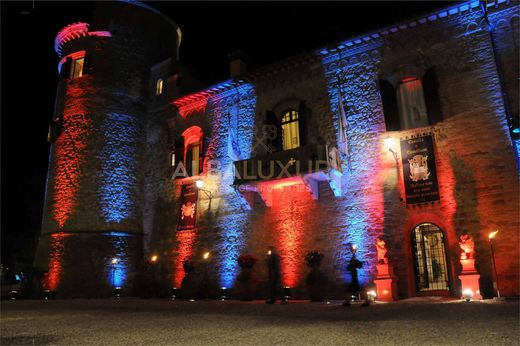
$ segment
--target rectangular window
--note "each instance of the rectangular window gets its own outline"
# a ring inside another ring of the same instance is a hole
[[[72,64],[70,72],[70,78],[77,78],[82,76],[83,75],[84,59],[85,58],[79,58],[72,61]]]

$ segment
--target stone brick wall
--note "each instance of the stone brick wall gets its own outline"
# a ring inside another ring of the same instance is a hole
[[[74,256],[63,256],[60,279],[55,288],[62,295],[91,295],[90,285],[98,285],[102,295],[107,295],[107,287],[118,284],[102,274],[111,256],[116,255],[121,266],[121,280],[132,275],[137,263],[141,261],[142,251],[143,214],[147,109],[148,91],[150,66],[156,62],[158,51],[154,37],[168,34],[169,42],[176,42],[175,30],[160,30],[170,26],[170,22],[158,21],[157,16],[148,10],[124,3],[98,4],[101,8],[93,21],[93,25],[111,33],[109,38],[89,36],[76,38],[63,46],[63,56],[79,50],[85,50],[87,56],[92,58],[91,70],[85,72],[85,76],[61,81],[62,92],[58,94],[56,115],[63,118],[63,129],[52,146],[42,237],[35,264],[44,270],[52,260],[55,250],[45,239],[59,233],[69,235],[62,248],[64,253],[72,253],[70,246],[74,246]],[[80,279],[76,271],[85,272],[89,270],[93,282],[88,283]],[[162,55],[162,60],[176,54],[176,49]],[[110,20],[103,20],[102,16],[110,16]]]
[[[458,238],[464,231],[472,234],[476,243],[477,267],[482,276],[481,287],[484,295],[493,296],[489,248],[486,235],[495,228],[500,229],[501,238],[497,240],[497,262],[502,294],[518,295],[518,261],[506,260],[518,257],[518,182],[514,158],[490,35],[485,26],[480,8],[390,29],[383,34],[322,54],[321,62],[312,57],[301,63],[252,79],[256,94],[255,125],[263,124],[266,110],[275,110],[296,100],[305,102],[312,114],[307,120],[309,143],[336,144],[338,139],[338,75],[348,122],[349,155],[343,155],[342,196],[335,198],[327,183],[321,183],[319,200],[314,200],[303,184],[275,190],[272,207],[265,207],[258,195],[252,208],[248,209],[243,195],[223,192],[230,188],[214,177],[207,188],[215,193],[210,205],[201,195],[198,227],[189,238],[190,250],[182,255],[199,257],[206,249],[215,252],[212,280],[228,287],[237,273],[237,266],[228,260],[242,253],[250,253],[262,261],[268,244],[277,246],[282,258],[283,284],[295,288],[296,296],[305,297],[304,253],[316,249],[326,254],[322,266],[330,278],[329,294],[340,297],[350,277],[346,269],[351,254],[348,248],[350,243],[358,244],[358,257],[365,263],[359,274],[362,283],[370,285],[376,274],[376,239],[382,237],[388,245],[388,257],[398,277],[400,298],[416,295],[413,255],[411,251],[411,231],[419,224],[428,222],[437,225],[445,234],[451,295],[460,295]],[[414,74],[420,79],[426,70],[433,66],[437,70],[443,120],[434,126],[387,133],[377,79],[384,78],[396,83],[406,75]],[[441,201],[425,205],[406,205],[401,162],[397,163],[382,143],[387,136],[397,139],[425,133],[433,133]],[[213,124],[207,156],[226,162],[227,130],[221,116],[234,106],[223,102],[216,108],[209,101],[205,116]],[[178,129],[202,121],[197,115],[174,123]],[[266,279],[265,265],[260,261],[256,267],[259,278]],[[176,249],[182,248],[179,236]],[[507,59],[515,60],[507,50]]]
[[[158,279],[163,287],[179,287],[185,274],[181,264],[188,258],[194,259],[199,277],[203,271],[202,253],[210,251],[207,268],[213,290],[234,287],[239,270],[237,257],[248,252],[259,260],[254,269],[259,280],[258,293],[264,292],[266,279],[265,254],[268,246],[276,245],[281,257],[282,284],[293,288],[294,297],[306,298],[304,256],[308,251],[319,250],[326,256],[321,264],[329,279],[328,296],[342,298],[350,276],[346,268],[351,257],[350,244],[358,245],[357,257],[364,263],[358,274],[362,285],[371,286],[376,275],[376,239],[383,238],[388,246],[388,259],[398,277],[398,294],[401,298],[417,295],[410,232],[420,223],[434,223],[445,235],[451,296],[460,295],[459,235],[467,231],[475,240],[476,266],[480,273],[482,295],[494,296],[487,233],[499,228],[495,246],[501,294],[518,296],[518,232],[520,224],[518,176],[502,90],[511,101],[519,92],[511,66],[518,66],[518,45],[508,40],[515,33],[500,23],[514,21],[518,4],[503,4],[490,12],[490,21],[497,30],[490,36],[482,8],[475,6],[404,23],[268,67],[241,80],[228,81],[187,97],[194,102],[162,99],[157,102],[150,97],[149,68],[167,57],[158,57],[154,39],[162,30],[145,20],[146,29],[130,24],[132,16],[111,22],[112,38],[83,41],[94,53],[93,74],[62,84],[57,104],[63,98],[64,131],[52,149],[44,221],[39,257],[50,264],[52,275],[64,278],[61,290],[72,294],[80,289],[76,273],[90,270],[104,275],[87,290],[107,293],[116,277],[110,271],[125,272],[129,284],[144,243],[146,256],[159,254]],[[241,192],[234,184],[233,161],[266,153],[257,147],[259,131],[269,110],[280,118],[282,112],[303,102],[308,110],[305,117],[307,145],[340,145],[338,102],[340,91],[347,119],[348,153],[342,154],[341,196],[335,196],[327,180],[319,183],[317,199],[303,183],[271,182],[266,186],[273,189],[271,207],[266,206],[259,193]],[[432,66],[437,74],[443,120],[434,125],[401,131],[387,131],[378,80],[385,79],[396,85],[406,76],[421,77]],[[400,147],[395,147],[399,161],[384,146],[385,137],[404,138],[427,133],[433,134],[440,198],[438,202],[406,206]],[[186,129],[198,125],[203,131],[204,172],[198,177],[171,179],[170,154]],[[196,230],[177,232],[182,184],[192,183],[201,177],[212,196],[199,192]],[[111,268],[108,260],[114,256],[124,258],[121,267]],[[66,49],[79,49],[80,39]],[[72,245],[80,251],[71,256]]]

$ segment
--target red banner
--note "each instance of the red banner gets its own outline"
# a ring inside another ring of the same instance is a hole
[[[194,229],[196,226],[197,211],[198,191],[195,184],[188,184],[182,185],[181,198],[180,209],[179,214],[179,218],[177,230],[183,230]]]

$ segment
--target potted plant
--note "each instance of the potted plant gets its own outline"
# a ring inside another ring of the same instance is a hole
[[[306,285],[310,300],[316,302],[323,301],[325,298],[327,283],[327,278],[324,273],[319,270],[320,265],[324,256],[323,254],[316,250],[307,253],[305,257],[305,263],[311,269],[307,275],[306,280]]]
[[[253,271],[253,268],[257,260],[252,255],[248,254],[244,254],[239,256],[237,260],[240,267],[241,271],[237,278],[237,282],[235,286],[239,299],[244,301],[253,300],[257,281]]]

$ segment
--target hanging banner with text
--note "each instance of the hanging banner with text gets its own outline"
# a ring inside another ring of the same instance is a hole
[[[433,136],[430,134],[424,136],[406,139],[401,139],[400,143],[402,160],[406,199],[406,204],[413,204],[437,201],[440,199],[437,176],[434,152],[433,147]]]
[[[198,196],[198,191],[195,184],[185,184],[187,185],[182,185],[181,196],[180,210],[179,215],[179,220],[177,230],[183,230],[194,229],[196,226],[197,204]]]

